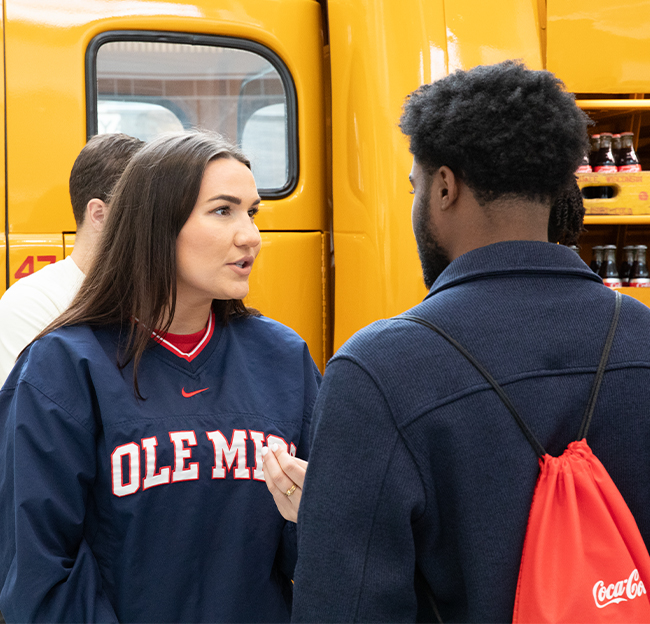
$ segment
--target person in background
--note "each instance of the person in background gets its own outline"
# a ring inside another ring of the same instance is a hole
[[[561,192],[555,199],[551,207],[548,230],[548,241],[566,246],[577,245],[581,234],[585,231],[583,224],[585,213],[582,193],[575,177],[569,183],[568,187]]]
[[[457,350],[430,328],[397,317],[376,322],[354,335],[329,362],[313,415],[310,453],[298,519],[299,555],[295,573],[293,620],[299,622],[511,621],[526,527],[539,468],[536,453],[494,390]],[[544,448],[556,457],[576,438],[615,309],[615,296],[571,249],[548,241],[581,231],[581,201],[563,202],[549,223],[551,206],[560,195],[574,191],[574,174],[587,148],[587,118],[555,75],[509,62],[457,72],[410,94],[400,122],[415,160],[410,176],[414,193],[411,219],[429,296],[407,313],[436,324],[466,348],[500,384]],[[624,497],[647,544],[650,539],[650,485],[647,478],[650,455],[650,310],[633,298],[623,297],[620,317],[587,440]]]
[[[247,308],[241,300],[248,294],[248,278],[261,247],[261,237],[254,221],[260,202],[248,159],[219,136],[197,131],[165,136],[150,142],[135,154],[116,187],[95,260],[73,303],[24,351],[0,393],[0,606],[8,622],[280,622],[290,620],[293,572],[296,556],[296,525],[281,516],[263,481],[262,451],[277,445],[296,457],[307,459],[310,414],[321,378],[304,341],[292,330]],[[299,501],[300,491],[286,495]]]
[[[144,143],[138,139],[122,134],[104,134],[92,137],[80,152],[73,166],[69,181],[69,190],[76,226],[75,244],[72,253],[63,260],[47,266],[36,272],[19,280],[8,289],[0,300],[0,387],[15,364],[18,355],[34,338],[43,329],[66,309],[76,294],[91,264],[98,241],[108,210],[107,202],[113,188],[132,156]]]

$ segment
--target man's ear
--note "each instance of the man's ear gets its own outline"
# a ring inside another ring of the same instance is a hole
[[[107,206],[105,202],[97,198],[93,198],[87,203],[86,210],[86,215],[85,222],[89,224],[94,230],[99,232],[103,227],[107,213]]]
[[[445,210],[454,205],[458,197],[458,181],[453,171],[448,167],[443,165],[438,169],[434,175],[437,179],[437,183],[432,185],[432,190],[434,187],[437,197],[431,198],[436,200],[441,210]]]

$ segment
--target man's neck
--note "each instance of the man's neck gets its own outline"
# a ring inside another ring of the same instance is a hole
[[[462,228],[464,235],[458,238],[449,252],[452,260],[469,251],[499,242],[520,240],[548,242],[548,223],[550,207],[542,203],[516,199],[497,201],[485,206],[475,205],[470,219],[465,219]]]
[[[88,236],[79,231],[78,231],[75,237],[75,242],[73,250],[70,256],[80,270],[86,275],[88,272],[94,258],[95,247],[97,243],[96,241],[91,241]]]

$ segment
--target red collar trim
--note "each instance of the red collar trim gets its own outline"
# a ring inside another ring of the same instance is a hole
[[[197,357],[209,342],[214,332],[215,320],[215,316],[213,310],[211,312],[205,334],[197,346],[188,353],[183,352],[169,341],[156,332],[152,332],[152,337],[160,344],[168,350],[186,361],[190,362]]]

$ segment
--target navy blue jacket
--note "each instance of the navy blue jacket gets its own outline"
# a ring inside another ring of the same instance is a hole
[[[294,621],[435,621],[432,599],[445,622],[511,621],[520,560],[528,514],[539,469],[536,455],[514,420],[490,386],[458,352],[430,329],[405,321],[383,319],[353,336],[329,363],[312,419],[310,460],[298,524],[299,557],[295,575]],[[615,296],[570,249],[549,243],[505,242],[478,249],[457,258],[436,281],[425,301],[410,311],[440,325],[470,351],[496,378],[548,452],[558,456],[576,436],[614,309]],[[650,309],[631,298],[624,297],[619,324],[587,440],[617,485],[635,517],[646,543],[650,536]]]
[[[286,443],[289,451],[306,458],[309,421],[320,377],[304,343],[294,331],[264,317],[233,320],[226,328],[217,326],[209,342],[193,361],[186,361],[159,344],[146,351],[139,366],[139,386],[145,402],[134,397],[131,365],[121,372],[116,365],[116,331],[67,326],[35,342],[12,372],[0,393],[0,608],[8,622],[46,621],[53,622],[220,622],[289,621],[292,573],[295,562],[295,525],[282,519],[264,481],[260,451],[266,442]]]

